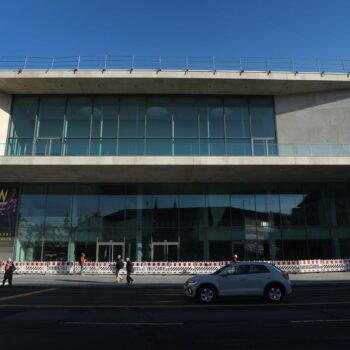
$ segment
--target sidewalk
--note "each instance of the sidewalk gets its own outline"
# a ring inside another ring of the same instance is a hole
[[[113,287],[152,288],[182,288],[184,283],[192,275],[133,275],[135,282],[131,287],[125,283],[125,275],[122,283],[116,284],[114,275],[54,275],[50,274],[46,275],[31,275],[14,275],[13,286],[26,287],[69,287],[88,288]],[[344,284],[350,284],[350,272],[332,272],[328,273],[291,274],[290,279],[294,286],[321,285]]]

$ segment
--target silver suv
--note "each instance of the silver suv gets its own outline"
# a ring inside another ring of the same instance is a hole
[[[202,303],[210,303],[220,296],[264,296],[268,301],[276,303],[282,301],[285,295],[290,295],[292,292],[291,284],[288,274],[282,271],[276,267],[270,264],[262,262],[240,262],[236,263],[232,263],[219,269],[211,275],[199,275],[189,278],[184,285],[186,295],[190,297],[197,297]]]

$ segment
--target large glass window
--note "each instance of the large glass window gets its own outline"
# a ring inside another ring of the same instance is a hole
[[[147,116],[146,127],[146,138],[152,138],[156,137],[159,138],[172,138],[172,102],[170,98],[164,97],[153,97],[147,99],[147,110],[146,112]]]
[[[40,185],[24,185],[22,188],[22,194],[20,198],[20,203],[18,237],[16,249],[17,259],[27,261],[38,261],[42,260],[42,249],[43,233],[45,218],[46,196],[46,186]]]
[[[96,97],[94,100],[93,113],[93,117],[92,130],[91,134],[92,138],[117,138],[117,126],[118,110],[119,104],[118,97]]]
[[[61,138],[63,135],[63,123],[65,111],[66,97],[42,97],[40,100],[37,131],[37,137],[42,138]]]
[[[231,226],[231,215],[230,200],[230,196],[227,190],[227,186],[223,185],[224,186],[218,185],[209,185],[208,188],[207,200],[208,212],[208,222],[209,226]]]
[[[68,101],[65,128],[65,137],[67,137],[65,144],[64,154],[69,155],[90,155],[89,143],[91,126],[92,104],[92,98],[88,97],[69,97]]]
[[[226,129],[226,137],[250,138],[250,133],[249,116],[248,99],[246,98],[229,98],[225,100],[225,107]]]
[[[265,138],[275,138],[275,122],[273,104],[273,100],[269,98],[259,97],[250,99],[251,128],[252,132],[252,137]]]
[[[194,138],[198,137],[199,132],[198,127],[198,112],[196,100],[195,98],[190,98],[175,98],[174,103],[174,138]]]
[[[8,151],[9,155],[40,155],[123,156],[148,155],[167,156],[171,155],[180,156],[242,156],[257,155],[276,155],[273,99],[269,97],[161,96],[86,96],[16,96],[14,100]]]
[[[117,144],[116,139],[118,122],[117,124],[119,102],[117,97],[96,97],[94,100],[93,115],[91,137],[90,155],[100,155],[105,156],[109,155],[113,156],[117,154]]]
[[[37,155],[61,155],[61,151],[63,132],[63,128],[66,103],[66,97],[40,97],[39,112],[37,122],[36,134],[35,153]]]
[[[193,186],[185,185],[181,187],[181,193],[179,196],[179,227],[193,227],[208,226],[208,216],[206,211],[205,196],[205,187],[200,185]]]
[[[38,104],[38,97],[16,96],[14,100],[13,108],[12,112],[11,129],[11,134],[10,132],[12,138],[33,138],[35,130],[36,116]]]
[[[123,97],[120,99],[119,126],[119,138],[144,138],[145,134],[145,99],[140,97]]]
[[[224,113],[224,109],[223,100],[218,98],[204,98],[200,100],[199,110],[200,122],[200,138],[225,138]]]
[[[20,260],[72,260],[82,252],[87,253],[89,260],[98,259],[97,244],[119,243],[119,249],[139,260],[153,260],[160,256],[162,260],[227,260],[237,253],[240,259],[274,259],[346,258],[349,251],[350,232],[345,222],[327,221],[328,217],[336,216],[337,199],[332,191],[341,191],[346,194],[348,184],[339,183],[334,185],[314,184],[181,184],[96,184],[23,185],[20,191],[19,219],[16,244],[16,258]]]
[[[92,97],[69,97],[68,101],[66,121],[66,132],[65,136],[69,138],[89,138],[90,136],[91,119],[92,111]]]

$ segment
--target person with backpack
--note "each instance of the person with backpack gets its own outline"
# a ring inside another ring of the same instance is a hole
[[[8,259],[5,265],[5,272],[2,284],[3,287],[5,284],[6,280],[8,280],[8,283],[9,287],[12,287],[12,280],[13,274],[16,269],[15,265],[14,264],[11,259],[12,258],[8,258]]]
[[[123,279],[120,275],[120,269],[121,271],[124,267],[124,261],[122,260],[121,255],[117,255],[116,264],[116,282],[118,283],[122,281]]]
[[[131,262],[129,257],[127,257],[126,260],[126,267],[127,277],[126,279],[128,284],[132,284],[134,281],[135,280],[131,277],[131,273],[135,272],[134,271],[133,265],[132,262]]]

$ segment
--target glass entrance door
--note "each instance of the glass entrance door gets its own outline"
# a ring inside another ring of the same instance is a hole
[[[101,243],[97,243],[97,247],[96,256],[98,262],[114,262],[117,256],[117,255],[121,255],[124,260],[125,246],[124,242],[99,242]]]
[[[178,261],[179,259],[179,250],[180,246],[179,242],[169,242],[165,240],[166,241],[160,242],[153,242],[151,243],[152,247],[152,250],[151,255],[152,261]]]

